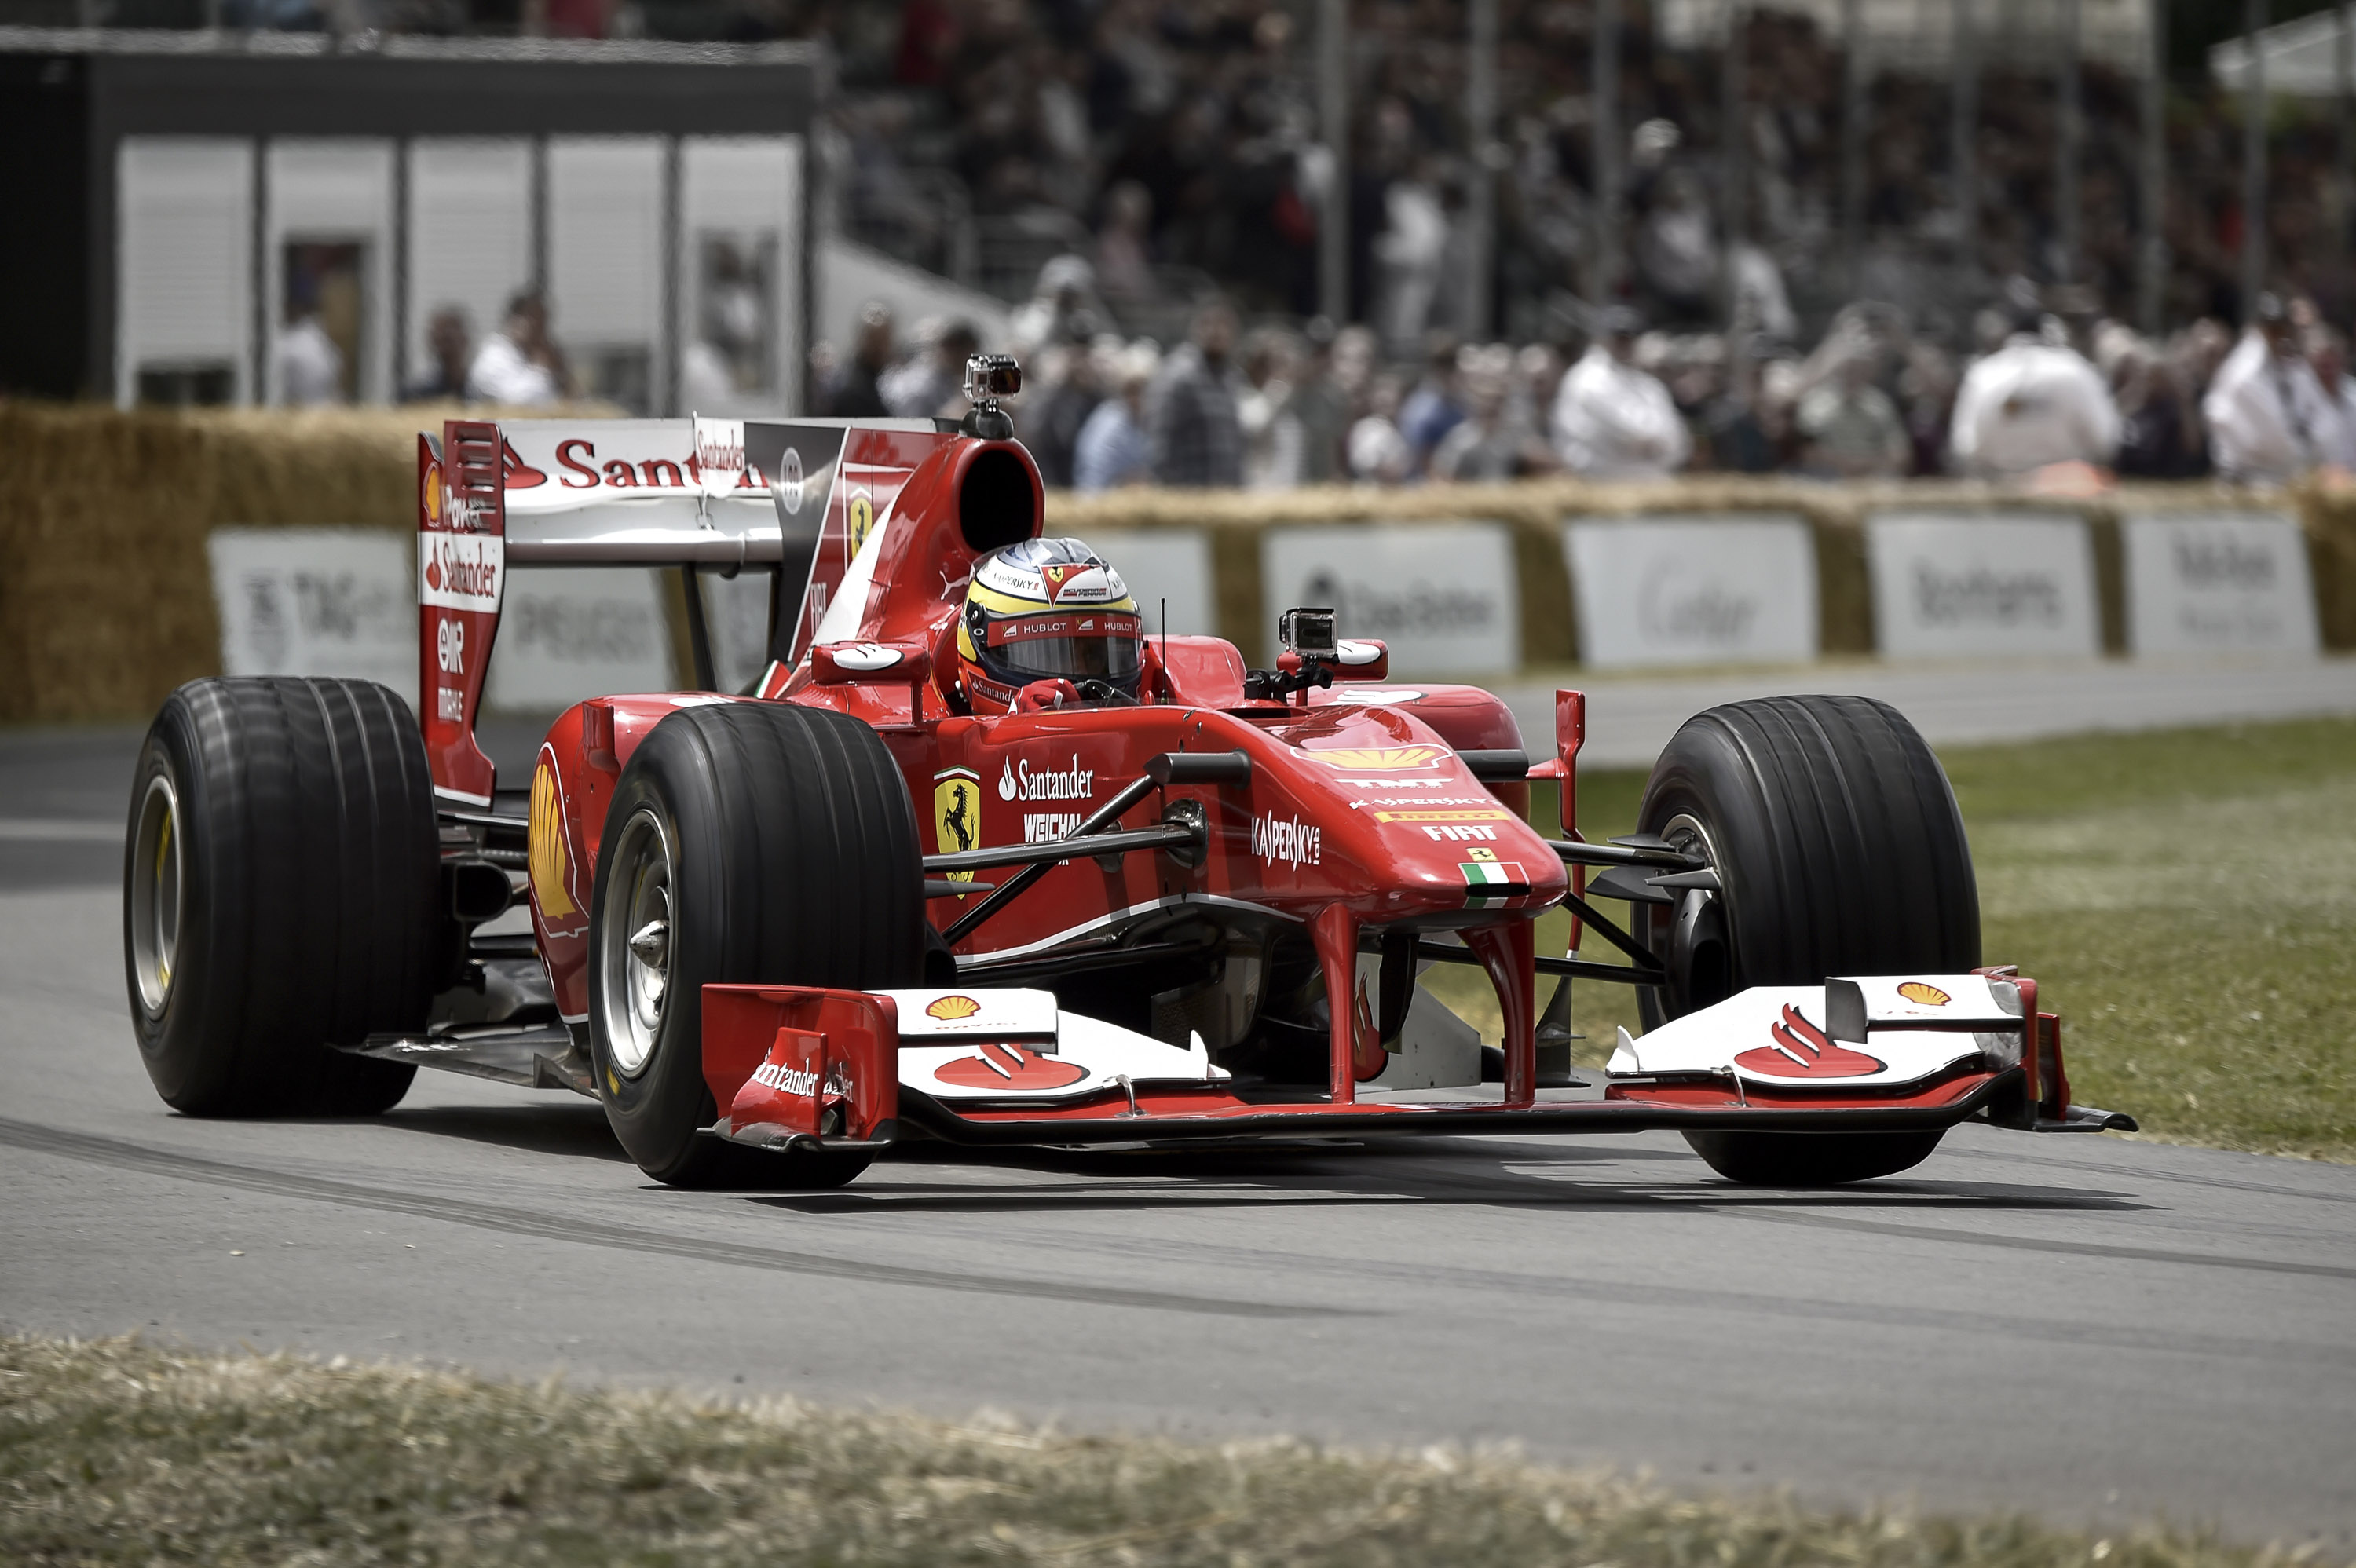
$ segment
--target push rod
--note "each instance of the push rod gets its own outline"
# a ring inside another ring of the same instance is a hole
[[[1659,849],[1612,844],[1593,844],[1548,839],[1546,844],[1567,864],[1614,867],[1619,866],[1657,867],[1674,869],[1693,869],[1706,868],[1708,861],[1673,849]]]
[[[1147,827],[1092,835],[1085,846],[1077,845],[1078,835],[1044,842],[997,847],[926,857],[923,863],[927,875],[1021,865],[1051,864],[1063,860],[1178,846],[1193,841],[1195,830],[1185,823],[1170,823]]]
[[[1537,955],[1534,961],[1537,973],[1633,985],[1665,985],[1666,974],[1649,961],[1640,965],[1618,965],[1582,960]],[[1479,966],[1480,960],[1469,948],[1419,937],[1415,947],[1418,958]],[[1362,951],[1379,951],[1379,947],[1365,946]]]

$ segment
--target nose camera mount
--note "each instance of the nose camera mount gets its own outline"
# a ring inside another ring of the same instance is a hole
[[[1011,440],[1014,433],[1012,419],[1001,408],[1000,400],[1019,395],[1023,387],[1023,373],[1017,359],[1011,355],[978,354],[967,358],[963,392],[972,406],[959,427],[964,433],[988,440]]]

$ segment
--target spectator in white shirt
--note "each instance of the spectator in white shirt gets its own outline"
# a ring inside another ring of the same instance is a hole
[[[2348,376],[2348,347],[2346,338],[2335,328],[2319,321],[2307,328],[2303,336],[2303,351],[2328,401],[2338,417],[2333,449],[2324,461],[2343,471],[2356,472],[2356,379]]]
[[[500,331],[487,337],[476,354],[466,377],[466,392],[468,400],[514,406],[542,406],[557,402],[566,393],[563,360],[549,338],[546,304],[537,291],[526,290],[514,295]]]
[[[1554,446],[1569,472],[1591,479],[1631,480],[1661,478],[1682,467],[1690,453],[1691,437],[1665,384],[1633,363],[1638,323],[1633,311],[1614,306],[1601,314],[1595,345],[1563,378],[1552,413]]]
[[[2336,462],[2340,423],[2339,409],[2297,347],[2294,326],[2276,295],[2261,295],[2252,324],[2213,377],[2201,408],[2210,428],[2211,455],[2221,476],[2244,483],[2287,483],[2319,465]]]
[[[1992,477],[2015,479],[2056,464],[2076,462],[2107,468],[2116,455],[2122,423],[2113,395],[2095,367],[2070,346],[2058,322],[2050,319],[2042,335],[2017,331],[2004,346],[1971,365],[1957,394],[1950,429],[1950,458],[1957,472]]]
[[[282,333],[277,342],[276,353],[283,400],[289,405],[300,407],[322,406],[345,401],[342,385],[344,369],[343,354],[326,331],[316,312],[299,315]]]

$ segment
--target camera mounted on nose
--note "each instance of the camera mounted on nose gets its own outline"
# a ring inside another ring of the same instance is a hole
[[[1282,650],[1276,670],[1248,670],[1244,688],[1247,699],[1286,699],[1293,694],[1332,686],[1334,678],[1333,667],[1337,661],[1336,613],[1330,607],[1298,607],[1283,611],[1278,621],[1279,638]]]
[[[977,354],[967,357],[963,392],[972,406],[959,427],[964,433],[987,440],[1009,440],[1015,434],[1012,418],[1000,407],[1000,400],[1018,396],[1023,389],[1023,371],[1016,358],[1009,354]]]

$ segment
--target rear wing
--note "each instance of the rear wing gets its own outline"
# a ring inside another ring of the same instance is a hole
[[[954,436],[928,421],[760,421],[693,418],[688,420],[447,421],[438,435],[421,432],[417,450],[421,719],[437,795],[456,804],[488,806],[496,773],[473,735],[509,572],[513,567],[637,564],[682,569],[700,685],[712,684],[698,571],[772,573],[770,659],[790,667],[800,657],[858,550],[920,461]]]

